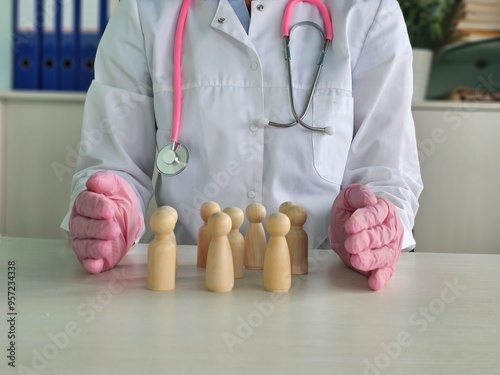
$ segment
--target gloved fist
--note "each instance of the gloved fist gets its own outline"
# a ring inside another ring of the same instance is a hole
[[[332,206],[329,231],[329,237],[332,248],[346,265],[369,277],[368,282],[371,289],[380,290],[392,276],[401,252],[404,229],[397,213],[396,208],[391,202],[383,198],[375,196],[368,187],[354,183],[339,193]]]
[[[137,197],[130,185],[122,178],[110,172],[103,171],[93,174],[86,183],[87,190],[83,191],[76,197],[69,221],[69,230],[71,245],[79,261],[86,270],[91,273],[99,273],[113,268],[123,257],[132,246],[142,230],[144,222]]]

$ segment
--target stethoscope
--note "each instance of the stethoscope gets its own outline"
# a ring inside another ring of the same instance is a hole
[[[322,132],[329,135],[333,135],[333,128],[329,126],[325,127],[313,127],[303,121],[309,110],[316,87],[322,68],[324,59],[329,45],[333,39],[333,28],[331,18],[327,8],[320,0],[289,0],[283,15],[281,30],[284,43],[285,60],[287,61],[288,86],[290,105],[294,121],[287,123],[272,122],[267,119],[259,119],[258,124],[262,126],[269,125],[282,128],[290,127],[298,124],[307,129],[316,132]],[[186,19],[191,0],[183,0],[177,23],[174,42],[173,59],[173,111],[171,141],[158,153],[156,165],[160,173],[167,176],[175,176],[184,170],[189,160],[189,153],[186,147],[178,142],[182,110],[181,69],[182,41]],[[325,40],[320,53],[313,83],[308,96],[307,103],[302,115],[298,115],[295,108],[292,83],[290,44],[290,34],[293,28],[302,25],[312,26],[320,32]],[[302,1],[311,3],[317,7],[321,14],[324,26],[324,30],[315,23],[306,21],[298,23],[290,29],[289,22],[295,4]]]

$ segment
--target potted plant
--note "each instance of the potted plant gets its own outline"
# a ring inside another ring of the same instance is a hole
[[[413,100],[424,100],[426,95],[428,83],[432,61],[433,53],[443,42],[447,35],[452,23],[456,7],[460,2],[460,0],[398,0],[404,16],[410,40],[413,50],[414,93]]]

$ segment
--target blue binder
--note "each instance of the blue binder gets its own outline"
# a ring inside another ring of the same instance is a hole
[[[79,71],[78,90],[86,92],[94,78],[94,64],[97,48],[102,34],[102,30],[107,20],[107,0],[79,0],[81,4],[79,26]],[[106,14],[101,14],[104,10]]]
[[[61,0],[44,0],[43,25],[42,47],[41,70],[41,88],[45,90],[57,90],[60,88],[59,79],[60,81],[59,68],[60,60],[59,55],[60,51],[59,46],[60,41],[61,13]]]
[[[77,21],[80,17],[79,13],[80,9],[79,4],[79,0],[63,0],[61,3],[61,19],[60,26],[58,29],[60,45],[59,46],[59,56],[60,62],[58,66],[59,86],[61,90],[68,91],[73,91],[77,90],[77,81],[78,37]]]
[[[14,89],[21,89],[32,90],[37,89],[41,86],[40,77],[40,53],[42,38],[42,31],[43,23],[42,19],[43,7],[43,0],[14,0],[13,15],[14,51],[13,84]]]

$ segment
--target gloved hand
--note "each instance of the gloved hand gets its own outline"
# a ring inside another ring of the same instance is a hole
[[[110,172],[104,171],[93,174],[86,183],[87,190],[83,191],[76,197],[69,221],[69,229],[71,245],[79,261],[86,270],[91,273],[99,273],[113,268],[123,257],[132,246],[142,230],[144,221],[136,194],[127,182],[119,176]]]
[[[383,198],[375,196],[368,187],[358,184],[352,184],[339,193],[332,206],[329,231],[329,237],[332,248],[346,265],[369,277],[368,282],[371,289],[380,290],[392,276],[401,252],[404,229],[397,213],[396,208],[391,202]]]

